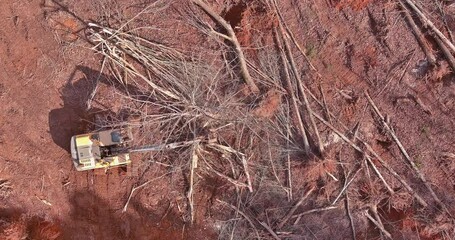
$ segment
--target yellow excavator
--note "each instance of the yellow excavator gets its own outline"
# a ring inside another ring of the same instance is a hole
[[[130,157],[130,153],[141,152],[167,150],[188,146],[200,140],[197,140],[150,146],[145,146],[133,148],[131,144],[133,140],[131,128],[125,127],[126,128],[113,129],[78,135],[71,137],[71,153],[74,165],[77,171],[83,171],[102,168],[108,168],[124,166],[131,163]]]

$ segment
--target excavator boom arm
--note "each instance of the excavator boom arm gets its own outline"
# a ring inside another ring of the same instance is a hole
[[[129,151],[129,153],[145,152],[155,151],[170,150],[183,147],[186,147],[199,142],[201,141],[201,139],[197,139],[195,140],[187,141],[177,142],[166,144],[154,145],[137,147],[135,148],[131,148]]]

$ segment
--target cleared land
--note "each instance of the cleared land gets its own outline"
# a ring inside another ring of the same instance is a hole
[[[21,1],[5,0],[0,2],[0,229],[1,239],[349,239],[453,239],[455,207],[455,113],[455,62],[454,58],[455,4],[451,1],[333,1],[260,0],[126,1],[51,1]],[[126,125],[133,127],[136,146],[187,141],[193,144],[175,150],[133,155],[134,164],[127,170],[75,172],[68,151],[70,138],[73,134]]]

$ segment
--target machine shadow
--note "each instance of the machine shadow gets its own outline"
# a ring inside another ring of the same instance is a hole
[[[96,83],[96,79],[100,78],[100,81],[105,81],[106,76],[96,71],[86,67],[77,66],[67,81],[67,82],[60,90],[61,98],[63,101],[62,107],[50,111],[48,116],[49,124],[49,131],[54,142],[56,144],[68,152],[70,151],[70,142],[71,136],[87,131],[88,123],[93,121],[93,115],[104,110],[93,108],[87,110],[87,102],[89,99],[91,94],[95,89]],[[81,71],[85,77],[77,80],[73,82],[74,75],[77,71]]]
[[[68,239],[79,240],[91,239],[130,240],[192,239],[213,239],[213,237],[204,234],[205,228],[194,224],[190,225],[184,222],[180,214],[170,204],[171,200],[163,198],[155,207],[148,207],[132,198],[127,212],[123,213],[121,209],[114,209],[113,205],[119,206],[119,203],[113,203],[117,200],[107,199],[97,195],[94,191],[85,189],[74,191],[68,195],[70,206],[69,213],[57,219],[51,219],[24,209],[16,208],[0,208],[0,239],[31,239],[64,240]]]
[[[181,239],[182,237],[182,229],[184,225],[183,221],[179,220],[177,215],[172,210],[170,213],[165,211],[165,203],[159,213],[151,211],[136,201],[132,201],[128,211],[122,214],[121,209],[116,210],[111,208],[112,203],[96,195],[93,191],[87,190],[83,190],[72,193],[69,200],[71,205],[71,211],[69,215],[62,224],[62,229],[61,238],[64,239]],[[188,240],[188,236],[186,233],[183,237]]]
[[[70,198],[71,210],[70,214],[64,223],[62,235],[62,239],[137,239],[134,231],[131,231],[130,221],[128,216],[120,218],[116,215],[114,210],[110,209],[110,204],[99,197],[93,192],[89,190],[85,190],[72,193]]]
[[[105,107],[99,108],[88,108],[87,101],[92,98],[91,94],[95,91],[97,80],[101,84],[112,86],[117,90],[134,98],[145,100],[145,95],[140,90],[133,86],[120,84],[115,80],[104,74],[85,66],[77,66],[68,79],[66,84],[60,89],[61,97],[63,101],[62,107],[50,111],[48,116],[49,126],[49,131],[54,142],[63,149],[70,152],[70,140],[72,136],[94,130],[92,124],[95,120],[95,116],[101,114],[114,117],[116,119],[125,119],[132,115],[130,111],[124,109],[117,113],[112,112],[111,110]],[[83,78],[73,81],[75,75],[78,71],[82,72]],[[100,102],[98,105],[103,106]]]

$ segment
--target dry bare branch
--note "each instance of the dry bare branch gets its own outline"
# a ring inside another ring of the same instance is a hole
[[[288,191],[288,200],[291,201],[292,201],[293,197],[292,180],[291,161],[291,157],[289,151],[287,151],[286,154],[287,177]],[[291,133],[290,127],[289,124],[289,120],[288,123],[286,125],[286,137],[289,139],[292,134]],[[289,148],[289,141],[286,141],[286,146],[288,150]],[[291,119],[289,117],[289,114],[287,114],[287,119]],[[288,113],[290,112],[288,111],[287,111]]]
[[[433,53],[432,54],[431,48],[425,39],[419,28],[418,28],[408,10],[405,5],[401,0],[400,4],[404,12],[406,19],[410,25],[410,26],[414,33],[427,58],[431,65],[435,65],[436,63],[436,58]],[[450,51],[443,40],[436,34],[434,38],[437,44],[441,50],[447,61],[452,68],[455,73],[455,59]],[[451,44],[450,40],[446,39],[448,40]],[[450,29],[449,32],[450,34]]]
[[[407,8],[403,2],[399,1],[401,7],[404,11],[403,12],[405,16],[406,20],[411,28],[417,40],[423,51],[427,57],[427,59],[431,65],[435,65],[436,63],[436,58],[432,51],[432,50],[427,41],[426,41],[424,36],[414,21]]]
[[[366,146],[367,150],[392,174],[410,193],[412,193],[417,200],[422,206],[427,207],[428,205],[423,198],[419,195],[405,182],[401,176],[390,167],[387,163],[387,162],[382,159],[373,149],[370,145],[360,139],[359,139],[362,143],[362,144]],[[334,132],[343,140],[347,143],[353,148],[359,152],[365,154],[365,157],[370,156],[366,153],[368,152],[363,151],[361,147],[357,145],[348,138],[331,124],[326,121],[320,116],[318,114],[314,114],[314,116],[318,119],[325,125],[331,129]]]
[[[443,21],[445,26],[446,31],[448,32],[449,38],[452,41],[450,42],[455,42],[453,32],[449,25],[448,21],[444,7],[444,2],[442,1],[438,1],[440,2],[436,2],[436,4],[438,8]]]
[[[394,131],[385,120],[384,116],[381,113],[376,105],[367,92],[365,92],[366,97],[368,101],[372,107],[374,111],[379,117],[383,125],[387,131],[388,131],[392,138],[398,146],[401,152],[409,164],[420,179],[424,184],[436,202],[442,207],[446,210],[448,209],[445,206],[436,194],[429,183],[428,182],[415,163],[411,158],[404,147],[401,142],[398,138]]]
[[[304,143],[304,148],[307,153],[311,152],[310,151],[310,147],[308,139],[304,125],[302,116],[301,116],[298,104],[299,101],[297,99],[294,88],[293,89],[294,84],[291,81],[290,72],[289,74],[288,66],[288,62],[286,57],[284,51],[279,35],[279,34],[283,33],[276,31],[276,28],[275,30],[275,38],[277,42],[279,51],[280,53],[284,75],[284,79],[286,83],[286,87],[288,94],[291,98],[292,105],[294,113],[297,119],[297,125]],[[281,38],[284,38],[281,34]]]
[[[118,30],[113,29],[101,26],[94,23],[88,23],[92,30],[91,40],[98,44],[92,49],[96,50],[96,46],[102,43],[105,48],[103,51],[97,50],[99,52],[119,66],[127,73],[140,78],[156,91],[165,96],[175,100],[181,100],[181,97],[174,92],[168,90],[152,81],[147,77],[140,73],[132,64],[128,62],[122,57],[121,52],[126,53],[132,56],[132,57],[154,69],[159,73],[165,74],[167,73],[162,71],[159,67],[151,62],[150,56],[145,54],[151,52],[144,49],[140,49],[137,44],[137,43],[127,39],[134,36],[124,33],[118,33]],[[135,39],[140,40],[140,38],[135,37]]]
[[[296,218],[294,225],[297,225],[300,221],[301,217],[304,217],[302,216],[307,215],[312,213],[316,213],[326,211],[336,209],[339,207],[337,206],[327,206],[329,207],[317,208],[313,209],[297,214],[292,216],[292,218]]]
[[[253,80],[249,73],[246,60],[240,45],[234,31],[229,23],[224,20],[220,15],[213,11],[213,9],[201,0],[192,0],[192,2],[201,8],[212,18],[219,24],[225,28],[228,34],[224,38],[230,41],[233,45],[239,60],[240,67],[242,76],[244,80],[249,86],[252,93],[257,94],[259,93],[259,89],[256,84]],[[224,34],[218,33],[219,36]]]
[[[318,77],[322,77],[321,75],[312,63],[308,57],[305,52],[296,39],[294,35],[286,23],[286,22],[283,17],[279,8],[278,7],[276,0],[272,0],[273,2],[274,7],[279,18],[279,21],[283,24],[284,28],[286,31],[287,35],[298,49],[305,59],[312,70],[315,71]]]
[[[401,82],[401,81],[404,77],[416,51],[414,50],[413,52],[402,71],[399,78],[396,80],[392,77],[389,78],[391,79],[388,79],[382,88],[376,95],[377,96],[381,95],[382,92],[385,91],[389,84],[394,80],[399,83]]]
[[[436,42],[441,50],[447,61],[451,67],[453,72],[455,72],[455,58],[450,51],[439,38],[435,36],[434,38]]]
[[[332,203],[331,205],[335,205],[339,199],[347,189],[349,186],[353,181],[358,173],[362,168],[361,167],[357,169],[354,173],[351,178],[351,180],[347,181],[344,185],[344,186],[338,195]]]
[[[328,107],[326,99],[322,85],[319,85],[319,89],[322,99],[323,108],[327,119],[329,121],[327,122],[332,122]]]
[[[267,139],[268,148],[267,153],[268,151],[268,160],[269,160],[272,171],[272,173],[276,181],[280,187],[289,195],[289,193],[287,193],[290,190],[284,186],[281,182],[277,172],[273,158],[272,151],[273,147],[271,146],[270,139],[270,135],[271,134],[267,133],[268,137],[267,135],[268,141]]]
[[[374,151],[372,147],[367,143],[362,141],[362,143],[367,149],[389,172],[390,173],[404,186],[408,192],[410,192],[423,207],[427,207],[428,205],[424,199],[412,188],[411,187],[398,173],[391,168],[387,162],[382,159],[376,151]]]
[[[296,80],[297,86],[299,91],[302,96],[307,113],[316,138],[319,152],[322,156],[324,153],[324,148],[317,125],[314,119],[313,115],[313,111],[308,100],[307,94],[306,92],[308,89],[303,83],[302,79],[300,78],[300,74],[298,70],[297,71],[297,66],[294,59],[290,45],[285,37],[286,33],[281,19],[278,19],[279,27],[284,45],[284,50],[287,56],[291,69]],[[279,9],[274,1],[275,9],[278,13]]]
[[[394,191],[390,186],[385,180],[384,178],[373,162],[371,158],[369,156],[365,156],[366,160],[370,165],[373,169],[376,174],[380,179],[383,183],[386,188],[391,195],[394,194]]]
[[[217,199],[217,201],[229,207],[237,212],[241,215],[247,220],[250,225],[254,230],[258,240],[259,238],[260,240],[259,232],[258,234],[257,228],[256,228],[254,223],[250,217],[238,208],[237,207],[230,204],[224,201]]]
[[[444,43],[445,44],[451,49],[451,51],[455,53],[455,47],[453,43],[435,26],[431,20],[427,18],[423,12],[418,8],[413,0],[404,0],[412,9],[419,17],[424,24],[434,31],[434,32]]]
[[[147,185],[161,178],[165,177],[165,176],[170,174],[174,172],[172,171],[170,171],[160,176],[147,181],[142,184],[132,188],[132,189],[127,200],[127,201],[124,206],[122,210],[122,213],[126,212],[130,201],[133,196],[134,192],[143,188]]]
[[[230,177],[224,174],[213,168],[213,166],[212,166],[206,162],[207,166],[207,169],[210,170],[220,177],[226,180],[236,186],[243,188],[248,188],[249,190],[249,186],[246,184]]]
[[[264,222],[260,221],[258,221],[260,225],[264,227],[272,236],[275,240],[280,240],[280,238],[278,236],[269,225]]]
[[[197,167],[198,161],[198,159],[197,150],[199,146],[196,143],[192,148],[191,158],[190,167],[189,186],[189,188],[187,192],[187,197],[189,205],[190,215],[191,222],[194,222],[194,198],[193,194],[194,176],[194,172]]]
[[[355,240],[356,240],[356,231],[355,226],[350,207],[348,191],[347,193],[346,191],[345,196],[345,206],[348,218],[349,218],[351,230],[352,235],[352,239]]]
[[[315,189],[315,187],[312,187],[312,188],[308,190],[304,196],[292,207],[286,215],[277,225],[277,229],[281,229],[289,220],[293,215],[298,208],[308,197]]]
[[[368,212],[368,210],[367,209],[364,213],[367,218],[388,238],[391,239],[393,239],[391,234],[384,228],[382,224],[375,220]]]
[[[253,192],[252,183],[251,178],[249,173],[247,160],[244,154],[236,150],[231,147],[218,144],[214,143],[209,143],[208,146],[218,149],[220,151],[224,152],[228,152],[234,154],[240,158],[244,171],[245,175],[247,179],[247,186],[250,192]]]
[[[87,111],[91,109],[92,105],[92,102],[98,90],[99,86],[100,79],[102,74],[103,73],[106,61],[106,57],[105,59],[104,57],[101,66],[101,68],[97,78],[95,81],[95,85],[86,102],[86,109]]]

